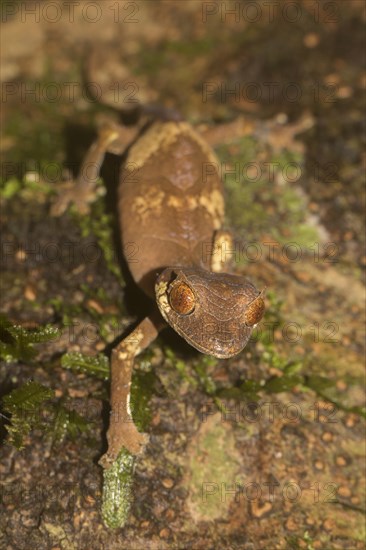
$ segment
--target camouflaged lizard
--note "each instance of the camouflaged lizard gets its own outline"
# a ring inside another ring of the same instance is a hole
[[[262,317],[264,310],[263,296],[245,277],[227,274],[223,251],[230,249],[231,235],[223,230],[224,210],[223,186],[219,176],[218,161],[210,147],[186,121],[154,121],[129,147],[127,159],[120,176],[118,209],[123,247],[134,242],[139,261],[129,262],[129,268],[134,279],[153,303],[150,313],[111,353],[111,418],[107,435],[108,450],[99,463],[108,469],[124,446],[132,455],[141,452],[148,438],[138,431],[132,419],[130,407],[130,389],[135,357],[156,338],[160,330],[169,325],[192,346],[201,352],[220,358],[228,358],[237,354],[245,347],[255,326]],[[106,152],[122,153],[125,147],[124,129],[115,124],[101,130],[97,142],[92,145],[84,161],[76,186],[60,198],[53,208],[53,214],[61,214],[71,198],[82,211],[93,196],[92,182],[96,180]]]

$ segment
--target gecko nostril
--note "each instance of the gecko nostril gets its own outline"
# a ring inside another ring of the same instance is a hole
[[[192,290],[186,283],[181,282],[175,285],[174,285],[169,294],[169,301],[172,308],[175,312],[181,315],[186,315],[190,314],[194,311],[196,299],[194,294]]]

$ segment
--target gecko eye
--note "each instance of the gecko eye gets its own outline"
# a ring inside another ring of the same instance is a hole
[[[181,315],[187,315],[191,314],[194,310],[196,301],[195,296],[191,288],[185,283],[181,282],[173,286],[172,290],[170,291],[169,298],[170,305],[175,312]]]
[[[261,296],[258,296],[249,306],[246,310],[244,316],[245,324],[248,326],[253,326],[259,322],[263,315],[265,307],[264,301]]]

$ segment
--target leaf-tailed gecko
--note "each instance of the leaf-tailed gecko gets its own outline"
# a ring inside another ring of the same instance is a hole
[[[105,468],[109,468],[123,447],[133,454],[141,453],[148,437],[138,431],[132,419],[130,407],[130,389],[135,357],[155,339],[162,328],[169,325],[192,346],[201,352],[220,358],[229,358],[239,353],[246,345],[254,328],[264,313],[263,295],[244,277],[226,273],[225,250],[231,249],[231,234],[222,229],[224,218],[223,188],[218,169],[218,160],[205,140],[186,121],[153,121],[131,145],[120,176],[118,208],[123,246],[133,242],[138,253],[138,261],[130,262],[129,268],[135,281],[149,298],[151,309],[147,317],[111,352],[111,416],[107,435],[108,449],[99,462]],[[106,152],[121,153],[125,147],[124,128],[114,124],[103,128],[86,156],[76,185],[61,195],[53,208],[53,215],[62,214],[71,198],[78,206],[80,211],[86,211],[86,204],[93,198],[93,188]]]

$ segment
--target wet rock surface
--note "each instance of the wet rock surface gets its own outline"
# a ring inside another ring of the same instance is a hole
[[[28,329],[49,324],[61,329],[58,338],[35,346],[37,354],[26,360],[21,356],[0,366],[1,398],[31,379],[55,390],[51,403],[65,414],[65,426],[73,425],[73,410],[85,418],[88,428],[55,440],[47,430],[53,414],[39,410],[42,422],[26,436],[20,452],[7,442],[8,412],[2,417],[0,474],[1,484],[0,546],[8,549],[130,548],[329,549],[364,548],[364,359],[363,308],[364,228],[361,206],[364,202],[364,106],[365,73],[360,53],[364,48],[364,2],[301,2],[269,13],[266,1],[242,5],[238,17],[224,13],[230,3],[168,2],[94,2],[82,1],[75,4],[72,18],[64,3],[40,2],[38,20],[25,13],[23,3],[4,2],[3,65],[2,78],[6,109],[2,110],[2,310],[10,323]],[[267,289],[267,314],[256,335],[239,356],[222,362],[203,357],[167,330],[139,361],[139,372],[149,386],[149,445],[135,467],[131,514],[125,529],[107,530],[100,516],[102,481],[98,460],[104,450],[108,407],[108,383],[94,377],[62,368],[61,359],[67,351],[96,356],[147,311],[140,294],[135,291],[122,264],[115,210],[116,178],[120,161],[110,157],[102,174],[107,191],[94,205],[90,220],[69,212],[57,220],[48,216],[54,190],[66,169],[75,173],[102,117],[118,120],[117,106],[130,114],[133,98],[179,110],[204,133],[213,130],[227,196],[227,224],[235,229],[237,244],[233,254],[233,268]],[[18,36],[30,36],[27,49]]]

